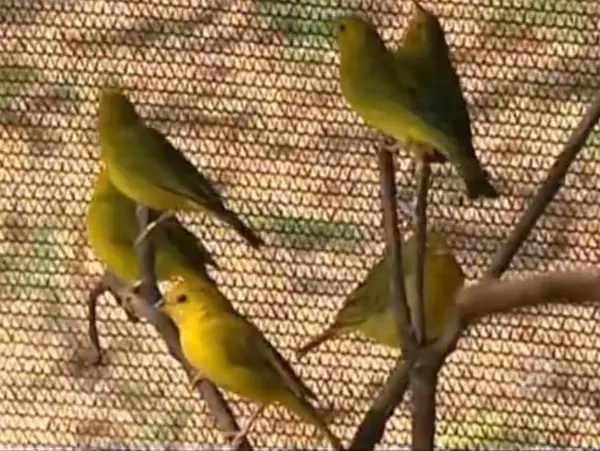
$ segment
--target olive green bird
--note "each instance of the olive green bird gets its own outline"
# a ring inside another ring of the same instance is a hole
[[[211,181],[200,173],[194,165],[157,130],[145,124],[132,103],[118,88],[106,88],[101,93],[99,111],[99,134],[102,160],[106,163],[110,180],[121,192],[138,203],[153,209],[164,211],[159,221],[176,210],[189,211],[201,211],[213,215],[231,226],[253,247],[257,248],[264,244],[263,240],[232,211],[224,205],[223,200]]]
[[[161,310],[172,318],[179,330],[182,349],[190,364],[206,378],[218,386],[248,399],[261,405],[235,438],[235,444],[248,433],[252,424],[270,404],[281,404],[299,417],[319,428],[337,451],[343,449],[339,439],[331,432],[323,415],[313,404],[317,397],[302,381],[282,355],[268,341],[257,327],[237,312],[216,286],[198,284],[192,280],[181,279],[176,281],[162,301]]]
[[[106,168],[103,168],[97,178],[87,214],[87,233],[89,242],[97,255],[120,280],[133,286],[137,285],[141,279],[138,256],[135,243],[138,232],[138,226],[135,202],[124,195],[110,182]],[[210,265],[217,268],[217,264],[203,244],[193,233],[188,230],[174,217],[168,217],[159,223],[150,237],[155,248],[156,262],[156,275],[159,282],[177,276],[196,277],[214,284],[207,271],[206,266]],[[152,211],[153,216],[157,217],[160,213]]]
[[[390,298],[390,274],[387,259],[381,259],[370,271],[364,280],[348,297],[330,326],[297,350],[297,355],[302,356],[328,339],[355,331],[380,344],[395,348],[401,349],[401,337],[397,329],[397,324]],[[440,233],[428,232],[426,244],[424,275],[424,302],[423,311],[426,342],[433,342],[442,335],[455,305],[455,296],[463,285],[465,276],[444,236]],[[414,305],[417,301],[416,236],[411,232],[409,237],[404,242],[402,248],[402,260],[407,299],[412,321],[417,321],[414,317]]]
[[[360,16],[346,16],[337,20],[335,26],[341,56],[340,75],[342,93],[349,104],[367,124],[401,142],[406,143],[418,160],[443,161],[447,159],[453,164],[465,182],[469,198],[488,197],[497,197],[498,193],[490,182],[473,149],[469,118],[457,75],[451,63],[447,45],[439,21],[433,16],[419,9],[409,25],[401,47],[395,52],[388,50],[373,24]]]

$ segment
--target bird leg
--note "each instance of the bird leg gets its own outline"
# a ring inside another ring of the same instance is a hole
[[[205,379],[203,375],[200,373],[196,372],[192,377],[190,383],[192,391],[193,390]]]
[[[261,404],[257,409],[251,416],[249,420],[241,430],[237,432],[227,433],[230,438],[232,438],[232,448],[237,449],[241,444],[250,431],[252,426],[260,416],[267,406]]]
[[[143,231],[138,236],[135,241],[136,246],[149,234],[159,225],[159,223],[174,215],[174,213],[169,211],[163,211],[157,219],[149,223]]]

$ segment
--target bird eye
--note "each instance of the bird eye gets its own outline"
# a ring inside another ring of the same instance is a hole
[[[340,32],[344,32],[346,28],[345,24],[340,24],[339,26],[339,30]]]
[[[178,296],[176,300],[179,303],[183,303],[187,301],[187,296],[185,294],[181,294],[183,295]]]

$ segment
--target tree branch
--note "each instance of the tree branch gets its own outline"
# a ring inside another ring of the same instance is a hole
[[[416,342],[410,321],[410,317],[403,277],[402,262],[402,247],[398,224],[395,176],[393,155],[382,145],[378,150],[380,173],[381,199],[386,247],[386,255],[389,260],[390,282],[390,293],[397,324],[397,328],[401,336],[403,355],[413,354],[416,349]]]
[[[417,164],[418,179],[417,192],[417,199],[415,213],[415,231],[417,246],[415,260],[416,258],[416,289],[417,297],[415,305],[413,307],[413,325],[417,341],[420,344],[424,343],[426,335],[424,312],[424,281],[425,277],[424,270],[426,245],[427,225],[427,200],[430,175],[430,164],[425,158]]]
[[[546,303],[552,298],[556,301],[567,299],[581,299],[581,295],[588,295],[594,292],[595,281],[589,279],[575,280],[575,273],[554,273],[549,279],[538,279],[523,285],[514,281],[506,282],[510,284],[503,287],[503,282],[480,284],[465,289],[458,294],[460,301],[453,323],[436,342],[418,352],[419,361],[428,363],[433,366],[438,362],[442,363],[455,348],[462,333],[469,324],[486,315],[496,312],[504,312],[513,308]],[[595,125],[600,119],[600,93],[598,93],[567,142],[564,149],[550,170],[546,180],[537,193],[504,245],[499,249],[484,277],[491,279],[499,279],[507,268],[539,218],[560,187],[567,171],[584,144]],[[396,407],[400,403],[407,388],[411,367],[417,357],[404,355],[405,361],[398,364],[383,389],[361,422],[353,439],[350,449],[372,449],[382,438],[386,424]],[[577,284],[590,283],[588,292],[577,291]],[[539,295],[554,294],[554,297],[535,297]],[[488,295],[497,301],[488,304]],[[546,290],[539,286],[542,282],[547,283]],[[570,296],[556,297],[559,292]]]
[[[546,207],[552,200],[562,185],[565,176],[574,160],[583,147],[592,130],[600,119],[600,92],[598,92],[585,114],[571,135],[563,150],[549,171],[545,181],[539,189],[505,243],[496,253],[489,268],[484,276],[490,278],[499,278],[509,266],[512,260],[544,211]]]
[[[435,430],[435,399],[437,380],[437,373],[442,364],[442,360],[433,360],[431,364],[421,364],[421,360],[417,360],[410,374],[410,385],[412,392],[412,449],[422,450],[433,449]],[[430,165],[425,158],[417,162],[417,192],[415,233],[416,237],[416,276],[417,300],[411,307],[414,309],[412,318],[419,347],[424,346],[426,339],[426,325],[424,315],[424,296],[425,262],[427,227],[427,201],[430,172]]]
[[[183,353],[179,340],[178,330],[169,317],[156,308],[156,304],[162,297],[157,286],[155,270],[155,253],[151,241],[151,234],[147,234],[137,245],[142,281],[142,290],[143,296],[138,296],[126,290],[116,277],[108,280],[111,290],[124,300],[128,299],[138,316],[146,319],[152,324],[163,339],[171,355],[181,363],[190,381],[197,375],[197,371],[190,364]],[[197,386],[211,413],[218,427],[227,432],[232,438],[240,429],[231,410],[220,391],[210,382],[206,379],[202,379]],[[138,206],[137,212],[139,233],[142,233],[151,222],[151,211],[144,207]],[[251,450],[252,448],[248,440],[244,436],[237,449],[244,450]]]
[[[390,292],[396,311],[399,330],[401,334],[403,351],[401,359],[385,382],[384,386],[360,424],[353,438],[350,449],[371,449],[381,440],[387,421],[401,402],[408,387],[410,369],[424,336],[423,305],[423,294],[424,264],[426,237],[426,222],[427,196],[431,166],[426,161],[418,165],[419,181],[417,188],[417,203],[415,211],[415,229],[417,244],[417,268],[418,306],[413,313],[416,324],[414,329],[411,320],[411,313],[408,305],[404,283],[402,263],[402,250],[398,227],[396,188],[392,154],[382,146],[378,151],[380,170],[380,178],[387,256],[390,260],[391,281]]]
[[[381,391],[374,401],[361,422],[353,438],[348,450],[359,451],[373,449],[375,444],[379,443],[383,436],[388,419],[392,416],[396,406],[400,404],[408,387],[410,370],[412,366],[412,361],[408,359],[404,359],[399,362],[390,375]]]
[[[526,279],[501,280],[483,280],[476,284],[464,288],[458,293],[457,302],[461,322],[466,326],[473,324],[486,316],[513,311],[521,308],[553,304],[580,304],[595,301],[600,301],[600,271],[596,268],[591,268],[584,270],[557,272],[551,272],[544,274],[536,275]]]

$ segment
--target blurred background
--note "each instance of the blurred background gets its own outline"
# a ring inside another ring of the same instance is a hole
[[[83,367],[78,357],[88,346],[86,297],[104,270],[87,243],[84,218],[100,163],[96,119],[100,88],[107,83],[122,83],[144,118],[163,132],[221,186],[230,206],[248,220],[269,243],[260,253],[249,248],[228,228],[202,215],[180,215],[203,238],[223,270],[213,274],[241,312],[249,316],[290,361],[311,388],[342,411],[332,429],[348,440],[393,364],[397,353],[353,336],[328,342],[298,362],[292,350],[329,323],[344,299],[381,255],[383,247],[375,136],[341,98],[337,69],[339,59],[329,22],[343,12],[362,11],[375,21],[388,44],[398,40],[413,9],[409,0],[347,1],[343,10],[327,0],[267,1],[154,0],[96,1],[8,0],[0,3],[0,446],[154,449],[192,449],[225,443],[198,394],[190,391],[185,375],[151,327],[130,322],[108,294],[99,301],[99,329],[109,364],[92,368]],[[503,196],[496,200],[465,202],[462,183],[452,168],[435,166],[429,213],[431,228],[446,233],[471,281],[477,279],[507,235],[583,113],[598,85],[600,62],[600,4],[596,1],[486,0],[421,2],[441,17],[470,108],[475,148]],[[500,316],[470,329],[442,373],[438,395],[437,447],[526,449],[600,446],[599,316],[594,307],[555,307]],[[600,203],[600,134],[594,132],[572,168],[563,187],[513,262],[508,277],[598,264]],[[326,447],[314,430],[279,408],[269,408],[255,425],[250,439],[256,447]],[[382,447],[409,443],[410,421],[405,403],[390,422]],[[413,165],[401,150],[397,174],[401,199],[411,203],[414,194]],[[242,425],[253,411],[250,404],[228,395]]]

